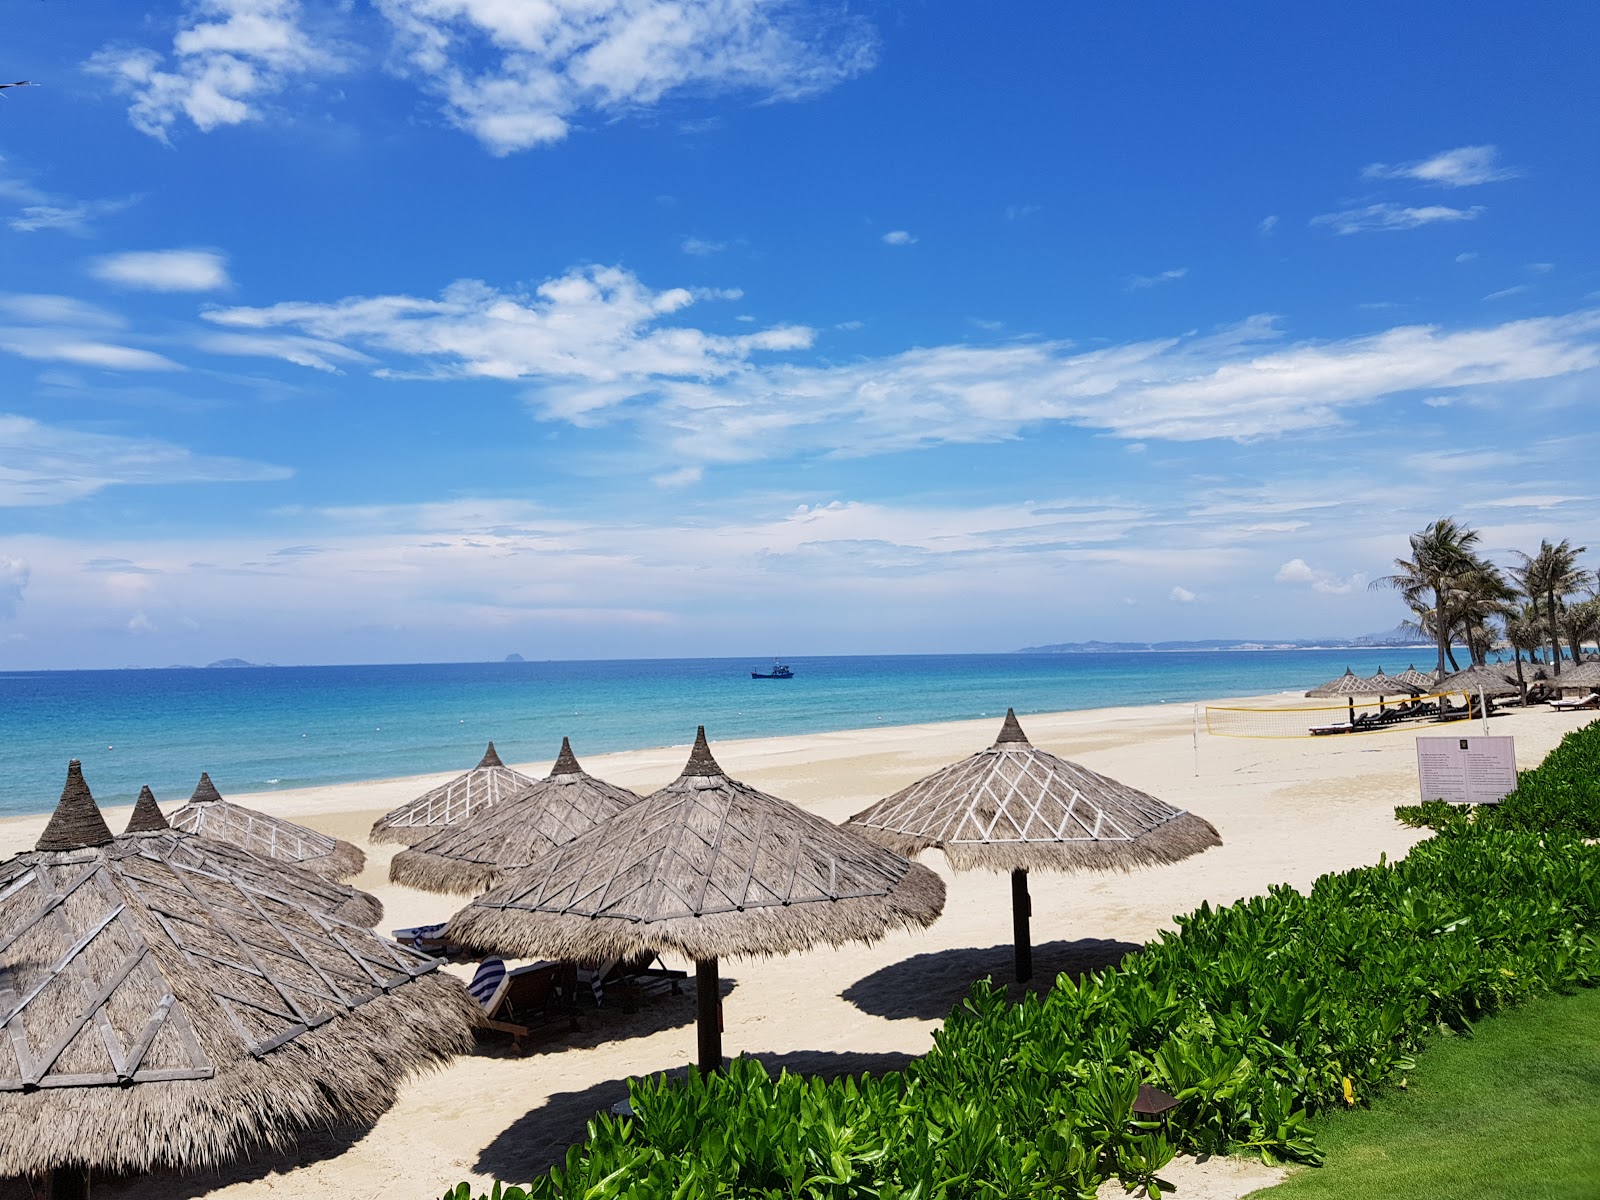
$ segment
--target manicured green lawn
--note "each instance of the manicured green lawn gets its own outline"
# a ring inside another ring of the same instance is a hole
[[[1413,1197],[1467,1200],[1514,1197],[1518,1200],[1594,1200],[1600,1196],[1600,988],[1549,998],[1482,1022],[1470,1038],[1436,1039],[1423,1053],[1406,1089],[1382,1096],[1368,1109],[1336,1114],[1316,1123],[1316,1137],[1328,1156],[1324,1168],[1301,1170],[1281,1185],[1253,1194],[1261,1200],[1408,1200]]]

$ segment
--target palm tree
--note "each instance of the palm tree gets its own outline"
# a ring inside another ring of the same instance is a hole
[[[1497,636],[1491,621],[1505,619],[1515,612],[1516,592],[1496,565],[1476,558],[1459,580],[1457,585],[1454,616],[1458,633],[1467,646],[1473,665],[1483,665]]]
[[[1592,597],[1569,606],[1561,615],[1561,628],[1566,637],[1573,661],[1577,663],[1582,661],[1582,646],[1585,641],[1600,638],[1600,599]]]
[[[1431,523],[1409,538],[1411,558],[1394,560],[1397,574],[1373,580],[1371,588],[1388,587],[1400,591],[1405,603],[1419,616],[1419,625],[1430,626],[1437,645],[1437,677],[1444,677],[1450,637],[1457,624],[1456,615],[1462,592],[1470,586],[1471,578],[1486,566],[1475,552],[1480,533],[1447,516]]]
[[[1586,547],[1573,548],[1566,538],[1555,546],[1544,538],[1536,555],[1530,556],[1516,551],[1522,565],[1513,571],[1526,595],[1544,600],[1543,613],[1551,654],[1553,673],[1559,677],[1562,657],[1560,642],[1561,629],[1560,616],[1565,598],[1583,587],[1591,577],[1588,571],[1578,566],[1577,556],[1586,552]]]
[[[1527,687],[1522,668],[1522,654],[1527,651],[1530,655],[1539,648],[1542,638],[1537,607],[1530,603],[1517,612],[1507,616],[1504,621],[1506,640],[1513,650],[1519,687],[1524,704],[1527,699]]]

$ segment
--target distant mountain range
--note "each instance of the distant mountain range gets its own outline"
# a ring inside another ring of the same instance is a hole
[[[1392,630],[1349,638],[1333,637],[1279,640],[1214,639],[1149,642],[1122,642],[1092,641],[1049,644],[1021,648],[1017,653],[1116,653],[1154,651],[1333,649],[1394,648],[1433,648],[1431,643],[1419,639],[1419,635],[1399,625]]]

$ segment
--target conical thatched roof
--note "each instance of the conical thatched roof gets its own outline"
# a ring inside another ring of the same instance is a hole
[[[1432,692],[1435,681],[1435,675],[1430,672],[1418,671],[1413,664],[1409,664],[1406,670],[1397,674],[1394,678],[1401,682],[1410,684],[1421,692]]]
[[[1328,682],[1308,690],[1304,695],[1308,698],[1324,698],[1354,696],[1372,696],[1383,694],[1375,690],[1367,678],[1356,675],[1348,666],[1344,674]],[[1395,694],[1399,694],[1405,689],[1397,689]]]
[[[1032,746],[1010,709],[994,745],[893,794],[850,819],[847,825],[882,845],[907,856],[932,847],[941,847],[954,869],[1037,870],[1122,869],[1178,861],[1222,842],[1211,823],[1087,768]]]
[[[1487,696],[1492,697],[1519,694],[1519,686],[1503,673],[1503,668],[1495,666],[1476,665],[1447,676],[1435,686],[1435,691],[1467,691],[1475,694],[1481,690]]]
[[[223,800],[207,774],[203,772],[190,802],[169,817],[171,827],[243,848],[263,857],[299,866],[330,879],[347,879],[359,873],[365,865],[365,853],[353,844],[282,819]]]
[[[394,857],[389,868],[392,882],[426,890],[471,895],[494,886],[507,869],[524,866],[640,800],[637,794],[586,774],[578,762],[565,737],[550,776],[504,798],[460,824],[443,828]]]
[[[118,843],[136,841],[142,853],[155,853],[192,869],[223,874],[240,879],[254,889],[284,894],[297,903],[345,921],[371,928],[382,920],[384,908],[375,896],[285,862],[269,859],[210,838],[171,829],[160,810],[148,785],[142,789],[130,821]]]
[[[828,944],[875,940],[893,928],[927,926],[941,913],[945,888],[939,876],[813,814],[727,777],[709,751],[702,726],[685,769],[677,780],[508,877],[451,919],[447,936],[464,944],[512,953],[594,961],[652,951],[677,953],[698,961],[730,956],[767,956]]]
[[[1366,680],[1367,684],[1377,695],[1387,697],[1417,694],[1423,689],[1396,676],[1388,676],[1380,666],[1377,672]]]
[[[500,759],[491,740],[483,757],[475,768],[388,813],[374,824],[369,837],[375,843],[387,842],[413,845],[443,828],[458,825],[474,814],[534,784],[535,780],[505,766]]]
[[[188,864],[159,850],[161,834],[142,834],[108,843],[35,849],[0,865],[0,1159],[0,1178],[62,1168],[129,1172],[163,1168],[212,1169],[242,1155],[292,1147],[307,1128],[375,1120],[392,1102],[403,1079],[469,1048],[477,1010],[458,980],[434,972],[437,962],[274,892]],[[82,808],[69,795],[58,812]]]

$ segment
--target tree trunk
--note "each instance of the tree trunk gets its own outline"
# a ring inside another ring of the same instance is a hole
[[[696,983],[698,1019],[698,1068],[704,1076],[720,1070],[722,1054],[721,1045],[721,1010],[718,959],[696,961]]]
[[[1458,671],[1461,669],[1458,662],[1455,658],[1453,652],[1453,647],[1447,647],[1447,652],[1452,672]]]
[[[1516,674],[1522,703],[1525,707],[1527,703],[1527,684],[1523,673],[1521,653],[1520,649],[1515,649]]]
[[[1442,680],[1445,674],[1445,667],[1448,637],[1444,622],[1442,589],[1436,586],[1433,590],[1435,595],[1434,620],[1438,657],[1437,661],[1436,678]]]
[[[1549,623],[1550,644],[1552,657],[1551,668],[1554,675],[1559,677],[1561,666],[1561,652],[1560,648],[1558,619],[1553,588],[1546,588],[1546,610]]]

